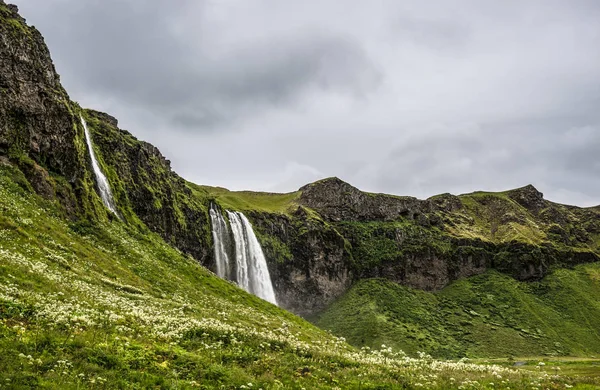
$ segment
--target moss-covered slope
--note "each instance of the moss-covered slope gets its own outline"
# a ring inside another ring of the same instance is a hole
[[[582,356],[596,356],[600,350],[600,263],[577,266],[574,270],[557,269],[539,282],[524,283],[494,271],[458,281],[435,293],[412,289],[381,279],[363,280],[352,287],[349,292],[316,318],[316,324],[346,338],[354,345],[371,347],[386,344],[414,353],[424,350],[441,357],[493,357],[569,355]]]
[[[336,388],[385,389],[456,389],[477,380],[480,388],[493,388],[499,374],[512,389],[528,389],[535,385],[556,388],[597,384],[593,378],[552,377],[495,366],[436,361],[426,356],[415,360],[393,350],[360,351],[293,315],[253,296],[222,280],[165,242],[159,235],[148,232],[141,234],[137,228],[119,220],[76,222],[66,220],[58,203],[38,197],[16,165],[0,161],[0,329],[0,387],[14,389],[46,388],[65,389],[136,389],[159,388],[186,389],[249,389],[331,389]]]

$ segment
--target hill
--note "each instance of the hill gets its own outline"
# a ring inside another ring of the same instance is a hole
[[[160,236],[137,226],[129,226],[117,218],[110,221],[69,221],[58,202],[39,198],[21,171],[3,157],[0,161],[0,311],[0,382],[3,388],[19,389],[42,388],[76,389],[83,388],[259,388],[270,389],[293,388],[359,388],[363,389],[454,388],[477,381],[485,386],[501,376],[505,382],[520,386],[535,384],[558,386],[593,383],[595,379],[575,379],[524,372],[500,366],[437,361],[427,356],[412,358],[386,347],[380,350],[355,350],[339,338],[320,330],[307,322],[220,279],[191,258],[164,242]]]

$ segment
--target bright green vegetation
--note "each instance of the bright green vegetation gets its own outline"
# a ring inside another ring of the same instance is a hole
[[[461,237],[480,239],[496,242],[508,242],[512,241],[523,242],[530,244],[539,244],[548,238],[542,227],[534,219],[528,210],[513,200],[504,192],[497,193],[475,192],[475,193],[459,196],[464,207],[463,211],[456,214],[453,219],[458,223],[452,225],[447,229],[452,234]]]
[[[393,222],[341,222],[334,224],[335,228],[350,241],[352,254],[355,261],[353,266],[359,271],[367,270],[382,263],[398,262],[404,257],[412,254],[433,253],[449,255],[455,248],[451,245],[449,238],[436,228],[426,228],[411,221],[397,221]],[[398,243],[401,236],[401,244]]]
[[[386,348],[380,351],[359,351],[301,319],[255,297],[216,277],[193,260],[166,244],[158,235],[130,227],[117,220],[111,222],[67,221],[56,201],[43,200],[33,193],[28,182],[19,170],[3,163],[0,167],[0,347],[0,384],[1,388],[24,389],[39,387],[66,389],[91,388],[254,388],[258,389],[309,388],[411,389],[420,388],[446,389],[467,386],[489,387],[500,375],[513,388],[528,388],[532,384],[562,388],[565,384],[576,385],[586,381],[527,374],[501,367],[453,362],[437,362],[426,356],[414,360]]]
[[[519,282],[508,276],[494,271],[478,276],[460,280],[435,293],[411,289],[383,279],[361,280],[344,296],[327,309],[316,321],[318,325],[346,338],[352,344],[359,346],[377,346],[383,343],[408,352],[427,351],[438,357],[467,357],[556,356],[597,356],[600,350],[600,263],[579,265],[573,270],[557,269],[541,281],[527,283]]]
[[[291,212],[295,206],[297,207],[296,201],[300,195],[300,192],[295,192],[284,194],[262,192],[240,191],[232,191],[219,187],[202,186],[191,184],[189,185],[195,187],[200,193],[204,193],[206,197],[216,201],[225,209],[240,211],[249,211],[247,210],[284,214]]]
[[[532,245],[539,245],[545,243],[550,243],[555,246],[576,247],[582,250],[598,250],[598,236],[599,230],[597,208],[580,208],[543,201],[543,208],[538,211],[531,210],[520,204],[513,198],[515,193],[527,191],[525,187],[515,190],[495,193],[489,192],[478,192],[458,196],[464,208],[451,212],[440,213],[445,223],[444,227],[447,232],[456,237],[480,240],[495,243],[505,243],[516,242]]]
[[[31,36],[31,32],[27,26],[19,20],[11,17],[12,13],[5,4],[0,4],[0,21],[5,22],[5,25],[10,26],[12,30],[11,33],[16,35],[27,36]]]
[[[591,378],[600,379],[600,359],[588,358],[559,358],[537,357],[528,357],[526,358],[492,359],[479,360],[480,363],[489,364],[496,364],[508,367],[515,365],[524,369],[540,372],[545,372],[552,375],[558,373],[562,375],[585,377]]]

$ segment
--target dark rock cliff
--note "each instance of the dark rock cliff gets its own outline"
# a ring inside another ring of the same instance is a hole
[[[128,222],[135,223],[138,218],[153,231],[159,234],[167,241],[182,251],[191,255],[203,263],[207,263],[212,255],[211,250],[210,228],[207,211],[207,202],[204,198],[195,196],[185,180],[172,171],[169,161],[151,144],[138,140],[128,132],[117,127],[118,121],[107,114],[87,109],[85,113],[95,146],[104,163],[104,170],[113,186],[113,190],[120,211]]]
[[[491,268],[523,281],[539,280],[549,273],[552,267],[570,267],[582,263],[598,261],[600,215],[597,210],[560,205],[547,201],[532,185],[503,193],[477,193],[459,196],[444,194],[426,200],[365,193],[335,177],[301,187],[295,211],[287,215],[251,212],[250,217],[261,236],[277,292],[283,306],[297,313],[309,316],[327,307],[330,302],[343,294],[348,286],[363,278],[385,278],[409,287],[432,291],[441,289],[457,279],[482,274]],[[288,249],[292,256],[286,256],[280,245]]]
[[[297,314],[308,316],[323,308],[345,292],[354,280],[352,273],[352,260],[347,241],[337,231],[322,220],[312,216],[300,207],[291,216],[254,212],[247,213],[258,233],[265,253],[278,302],[281,306]]]
[[[171,170],[170,164],[154,146],[136,139],[126,131],[118,129],[116,119],[107,114],[91,110],[84,110],[71,100],[61,85],[48,50],[40,33],[33,27],[29,27],[19,14],[16,6],[6,4],[0,0],[0,155],[6,156],[23,170],[35,190],[44,197],[58,200],[71,218],[89,221],[111,217],[101,202],[96,191],[89,153],[86,146],[80,116],[87,120],[99,162],[108,178],[117,201],[119,212],[126,222],[144,228],[140,221],[178,248],[202,261],[207,261],[211,248],[209,227],[204,199],[195,198],[187,183]]]
[[[366,193],[335,177],[321,180],[307,185],[301,188],[301,196],[298,202],[317,211],[328,221],[391,221],[400,218],[406,218],[419,220],[425,224],[427,220],[426,212],[431,210],[433,204],[411,197],[404,197],[381,194]]]
[[[84,199],[82,182],[85,178],[86,156],[78,146],[81,136],[72,111],[77,107],[71,103],[67,94],[61,85],[42,36],[35,28],[27,26],[24,19],[19,15],[17,7],[0,2],[0,153],[16,161],[29,177],[34,188],[45,197],[51,198],[56,195],[56,184],[49,176],[47,170],[60,174],[73,188],[77,193],[78,197],[72,195],[65,188],[59,187],[58,191],[64,202],[72,209],[77,198]]]

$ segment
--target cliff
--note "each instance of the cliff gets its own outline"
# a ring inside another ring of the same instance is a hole
[[[383,278],[411,288],[429,291],[441,290],[456,280],[496,270],[522,281],[540,281],[555,267],[572,267],[578,264],[598,262],[600,250],[600,215],[596,209],[561,205],[548,201],[533,186],[497,193],[480,192],[458,196],[443,194],[426,200],[363,192],[337,178],[329,178],[307,185],[282,202],[277,194],[262,194],[280,206],[274,211],[257,205],[269,203],[265,200],[253,201],[247,193],[206,190],[225,208],[238,209],[247,213],[258,231],[266,254],[278,297],[284,307],[305,316],[317,314],[346,292],[349,286],[362,279]]]
[[[181,250],[204,262],[208,261],[211,245],[207,211],[204,200],[195,197],[185,181],[172,171],[169,163],[154,146],[138,140],[126,131],[119,129],[117,120],[109,115],[92,110],[85,110],[71,100],[61,85],[42,35],[34,28],[27,25],[15,6],[0,1],[0,118],[0,155],[9,159],[20,167],[37,193],[60,203],[65,214],[71,219],[91,223],[113,217],[103,206],[97,194],[80,116],[87,120],[99,163],[108,178],[116,199],[119,211],[125,222],[137,226],[142,231],[150,229]]]

